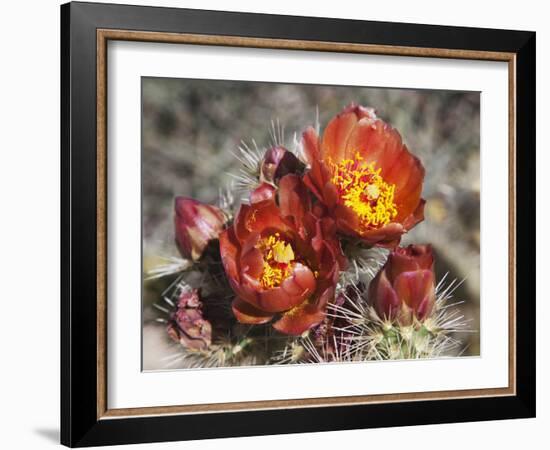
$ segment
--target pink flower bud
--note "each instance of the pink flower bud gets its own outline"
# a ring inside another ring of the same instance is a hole
[[[175,198],[175,235],[176,243],[181,254],[185,258],[190,258],[195,261],[199,259],[202,255],[209,242],[218,238],[224,226],[225,221],[225,217],[222,211],[218,208],[212,205],[205,204],[190,198],[180,197]]]
[[[267,150],[262,161],[260,169],[261,181],[272,183],[277,182],[282,177],[287,174],[300,172],[305,166],[294,154],[283,147],[279,146],[275,146]]]
[[[391,252],[386,263],[370,284],[368,294],[369,302],[375,309],[380,318],[392,320],[396,319],[403,325],[410,325],[416,319],[421,321],[430,316],[436,299],[435,292],[435,277],[433,269],[434,260],[431,245],[411,245],[405,248],[399,247]]]
[[[197,289],[190,291],[184,291],[180,296],[175,311],[171,314],[167,329],[169,335],[174,341],[178,342],[184,347],[190,350],[205,350],[211,345],[212,331],[211,323],[203,318],[202,306]]]

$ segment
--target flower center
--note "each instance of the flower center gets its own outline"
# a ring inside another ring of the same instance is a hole
[[[263,269],[260,278],[260,282],[265,289],[269,289],[277,287],[289,276],[292,271],[295,259],[294,251],[290,243],[285,242],[281,237],[279,233],[275,233],[264,238],[260,239],[256,246],[263,254]]]
[[[357,153],[354,159],[345,159],[336,164],[330,163],[333,173],[331,181],[336,185],[340,199],[344,205],[353,210],[359,218],[362,230],[387,224],[397,216],[397,209],[394,200],[395,185],[384,181],[380,175],[381,169],[376,169],[374,161],[367,165],[362,161],[362,157]]]

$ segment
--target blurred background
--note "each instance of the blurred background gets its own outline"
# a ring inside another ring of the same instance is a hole
[[[142,78],[142,208],[144,271],[157,265],[159,256],[178,256],[173,237],[173,200],[176,195],[188,196],[207,203],[216,203],[220,188],[228,186],[231,180],[228,172],[236,173],[240,164],[233,154],[242,141],[250,143],[254,140],[261,148],[271,146],[271,121],[278,121],[284,127],[287,146],[291,147],[293,136],[316,122],[317,114],[322,131],[330,119],[351,101],[375,108],[378,116],[397,129],[410,150],[420,158],[426,169],[423,196],[427,201],[424,221],[405,236],[402,243],[431,243],[436,253],[436,269],[438,280],[448,272],[447,282],[454,279],[465,280],[455,292],[454,300],[464,302],[461,309],[475,332],[460,336],[466,346],[464,355],[479,355],[479,259],[480,225],[479,216],[480,182],[479,136],[480,124],[480,95],[476,92],[441,91],[308,85],[251,82],[153,78]],[[151,304],[158,301],[159,292],[154,283],[145,283],[143,303],[144,332],[143,337],[143,369],[161,368],[163,354],[169,343],[164,326],[153,321],[156,316]]]

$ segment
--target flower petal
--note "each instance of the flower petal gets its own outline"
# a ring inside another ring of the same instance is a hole
[[[280,287],[290,296],[304,298],[315,290],[316,282],[315,277],[310,268],[297,262],[291,276],[284,280]]]
[[[326,315],[326,306],[334,297],[334,289],[331,286],[323,291],[316,301],[311,303],[308,299],[296,307],[282,314],[281,318],[273,324],[273,328],[284,334],[297,336],[302,334],[309,329],[317,325],[323,321]]]
[[[353,236],[359,236],[358,230],[360,229],[360,224],[358,216],[349,208],[341,204],[340,204],[335,207],[333,215],[334,219],[335,218],[338,229],[347,234]]]
[[[398,315],[401,302],[399,297],[388,279],[387,274],[385,269],[382,269],[369,285],[368,296],[369,301],[374,307],[378,315],[383,319],[393,319]]]
[[[258,309],[253,306],[249,303],[244,301],[237,296],[232,303],[232,310],[236,318],[240,323],[249,324],[261,324],[269,322],[273,317],[273,315],[266,312]]]
[[[411,229],[416,225],[424,220],[424,208],[426,203],[424,199],[420,199],[420,201],[417,207],[413,213],[406,218],[403,222],[403,226],[407,231]]]
[[[257,308],[261,310],[260,297],[259,293],[263,288],[258,278],[252,277],[245,272],[241,273],[241,283],[237,286],[231,286],[237,295]]]
[[[389,253],[386,271],[390,281],[392,284],[400,274],[404,272],[408,272],[418,270],[420,269],[418,262],[416,258],[406,254],[406,252],[400,252],[401,248],[397,248],[396,251]]]
[[[262,275],[264,260],[262,254],[257,248],[253,247],[242,254],[240,262],[241,269],[243,273],[245,273],[252,278],[258,279]]]
[[[366,163],[377,160],[384,148],[384,140],[380,130],[383,126],[381,121],[373,121],[366,118],[359,121],[353,129],[348,138],[343,157],[355,160],[359,154]]]
[[[395,290],[399,298],[415,311],[417,310],[426,297],[435,300],[435,295],[434,274],[432,270],[417,270],[419,271],[404,272],[397,276],[394,282]]]
[[[306,187],[302,182],[300,177],[296,175],[290,174],[281,178],[279,184],[279,192],[278,197],[280,210],[283,217],[292,217],[295,225],[301,224],[305,215],[311,208],[311,200]]]
[[[326,169],[322,166],[317,133],[310,127],[302,134],[302,140],[304,151],[304,153],[310,167],[304,176],[303,180],[306,185],[319,200],[322,200],[322,194],[323,187],[327,182],[330,177]]]
[[[352,103],[348,106],[339,114],[331,120],[324,131],[321,144],[321,156],[324,161],[330,161],[336,164],[345,157],[348,141],[358,122],[364,119],[365,122],[370,123],[376,118],[373,108],[366,108]]]
[[[421,185],[424,179],[425,170],[420,160],[409,151],[405,145],[398,159],[391,168],[387,169],[382,175],[385,181],[395,185],[395,199],[397,203],[402,202],[406,202],[407,196],[414,192],[419,196],[418,185]]]
[[[247,223],[249,220],[249,216],[252,215],[252,206],[245,204],[241,204],[240,208],[235,216],[233,226],[236,238],[241,241],[246,239],[250,232],[247,228]]]
[[[262,184],[252,191],[250,195],[250,200],[252,204],[267,200],[271,200],[275,198],[276,188],[271,185],[266,183],[262,183]]]
[[[414,262],[414,264],[400,267],[402,272],[420,269],[425,270],[431,270],[433,267],[434,259],[432,247],[430,244],[426,244],[422,245],[418,244],[412,244],[404,248],[397,248],[392,254],[392,263],[394,263],[394,259],[399,257],[406,258]]]
[[[416,317],[420,320],[422,320],[430,315],[433,309],[435,302],[430,294],[424,297],[424,298],[420,303],[417,308],[416,313]]]
[[[317,161],[321,159],[320,155],[319,140],[317,133],[314,128],[310,126],[305,131],[302,136],[302,140],[304,151],[308,164],[312,164]]]
[[[404,231],[402,225],[398,223],[390,223],[388,224],[376,229],[367,230],[364,234],[365,238],[372,241],[386,241],[395,239],[401,236]]]
[[[379,140],[384,142],[379,142],[379,146],[382,150],[377,155],[376,166],[380,168],[382,177],[385,178],[386,173],[388,172],[402,155],[404,145],[403,144],[401,136],[398,131],[391,127],[389,124],[384,123],[378,127],[380,134]],[[372,161],[367,156],[367,163]]]
[[[238,242],[236,239],[235,233],[232,228],[228,228],[221,234],[219,238],[221,259],[227,276],[231,279],[238,283],[240,278],[239,276],[238,255]]]
[[[337,205],[338,201],[338,192],[336,187],[332,182],[327,182],[324,186],[322,191],[324,204],[331,210]],[[327,170],[329,169],[324,169]]]
[[[302,303],[304,299],[313,294],[316,284],[315,277],[310,269],[303,264],[297,263],[294,268],[292,274],[278,287],[259,292],[258,297],[258,306],[264,310],[270,312],[280,312],[288,310]]]
[[[395,247],[399,242],[404,230],[402,225],[398,223],[390,223],[379,228],[375,228],[364,230],[360,233],[357,231],[360,229],[358,216],[349,208],[340,204],[335,209],[333,214],[336,219],[337,226],[340,231],[348,235],[359,237],[368,244],[382,246],[389,248]]]
[[[347,141],[358,120],[357,116],[352,112],[346,112],[338,115],[330,121],[328,125],[324,131],[321,143],[321,153],[323,161],[330,161],[336,164],[344,158]]]
[[[396,183],[394,200],[398,211],[398,214],[395,220],[402,221],[415,211],[421,200],[422,187],[424,176],[424,169],[419,160],[414,159],[407,171],[409,172],[408,179],[404,185],[400,186]]]
[[[266,229],[276,229],[284,233],[289,232],[289,227],[280,215],[280,211],[274,200],[269,201],[264,201],[254,204],[252,209],[247,218],[246,227],[250,233],[260,233]]]

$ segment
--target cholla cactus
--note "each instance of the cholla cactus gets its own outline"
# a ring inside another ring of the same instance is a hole
[[[423,320],[404,325],[397,320],[382,319],[370,303],[364,285],[349,284],[345,292],[340,293],[335,303],[329,306],[326,321],[305,335],[290,341],[286,347],[273,356],[272,362],[276,364],[304,363],[353,362],[447,357],[459,356],[465,349],[461,341],[453,337],[457,333],[473,332],[469,327],[469,322],[460,311],[460,301],[453,301],[453,293],[461,283],[454,280],[449,283],[445,283],[446,275],[438,284],[435,291],[435,303],[431,314]]]
[[[301,141],[295,137],[293,152],[285,148],[284,127],[272,123],[272,145],[266,149],[242,144],[236,156],[243,163],[232,189],[221,194],[218,206],[204,204],[192,199],[177,197],[175,204],[175,242],[183,259],[173,258],[149,274],[154,279],[164,276],[174,277],[161,296],[163,302],[156,305],[173,347],[173,354],[165,359],[166,367],[218,367],[239,365],[350,362],[396,359],[412,359],[459,355],[464,347],[455,334],[468,331],[468,324],[460,310],[460,302],[451,303],[453,292],[460,285],[456,281],[446,284],[446,276],[436,285],[433,251],[429,244],[399,246],[402,235],[423,220],[424,201],[421,197],[424,169],[421,163],[403,144],[398,132],[377,117],[373,109],[350,105],[331,121],[319,139],[319,126],[306,128]],[[248,200],[235,204],[235,193],[247,191]]]

